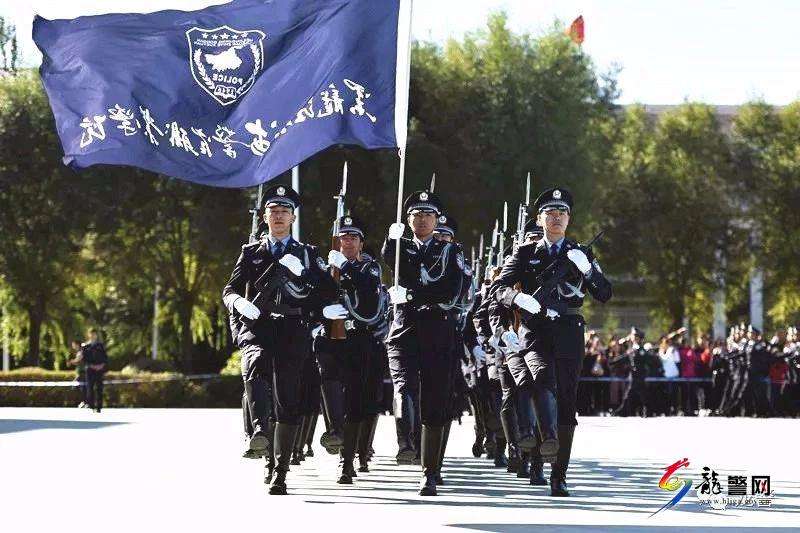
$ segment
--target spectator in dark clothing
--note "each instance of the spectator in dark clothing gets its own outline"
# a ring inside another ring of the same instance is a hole
[[[681,337],[679,342],[680,368],[681,378],[686,378],[693,379],[697,377],[696,360],[695,350],[689,344],[686,337]],[[697,383],[692,381],[684,381],[681,388],[682,396],[683,412],[684,416],[697,416]]]
[[[81,345],[81,351],[83,360],[86,366],[86,378],[87,400],[89,407],[99,413],[101,411],[103,403],[103,376],[107,369],[108,358],[103,344],[100,340],[96,329],[89,329],[89,340]]]
[[[86,367],[81,348],[81,342],[78,340],[73,340],[71,344],[71,349],[74,353],[74,357],[66,362],[68,366],[75,366],[76,370],[76,374],[75,381],[80,384],[81,401],[78,406],[79,408],[88,407],[86,380]]]

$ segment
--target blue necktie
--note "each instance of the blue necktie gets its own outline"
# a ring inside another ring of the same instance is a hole
[[[277,241],[275,245],[274,246],[273,255],[276,259],[280,259],[282,257],[284,249],[284,246],[282,241]]]
[[[556,256],[558,253],[558,247],[555,243],[551,245],[550,250],[550,255],[552,256]]]

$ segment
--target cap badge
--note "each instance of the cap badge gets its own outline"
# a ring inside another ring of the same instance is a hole
[[[553,199],[560,200],[562,195],[561,191],[556,189],[556,190],[553,191],[552,195]]]
[[[447,222],[447,220],[446,216],[443,215],[438,218],[438,222],[443,224]]]
[[[276,191],[279,196],[284,196],[286,192],[286,190],[283,186],[279,186]]]
[[[421,192],[419,196],[419,199],[423,201],[427,201],[429,197],[427,192]]]
[[[349,225],[353,224],[352,223],[352,218],[348,217],[344,218],[344,224]]]

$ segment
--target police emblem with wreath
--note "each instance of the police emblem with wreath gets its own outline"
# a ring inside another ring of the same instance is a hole
[[[211,29],[194,27],[186,32],[189,48],[189,60],[191,73],[198,85],[221,105],[225,106],[234,103],[250,90],[264,66],[264,51],[263,44],[266,34],[259,30],[237,30],[226,25]]]

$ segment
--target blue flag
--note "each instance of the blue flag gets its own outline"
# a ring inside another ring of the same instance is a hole
[[[408,91],[410,0],[241,0],[192,12],[172,10],[146,14],[112,14],[51,21],[36,16],[32,37],[43,54],[41,75],[54,115],[65,155],[64,162],[75,169],[98,164],[130,165],[198,183],[222,187],[248,187],[268,181],[329,146],[337,144],[358,145],[369,149],[405,147]]]

